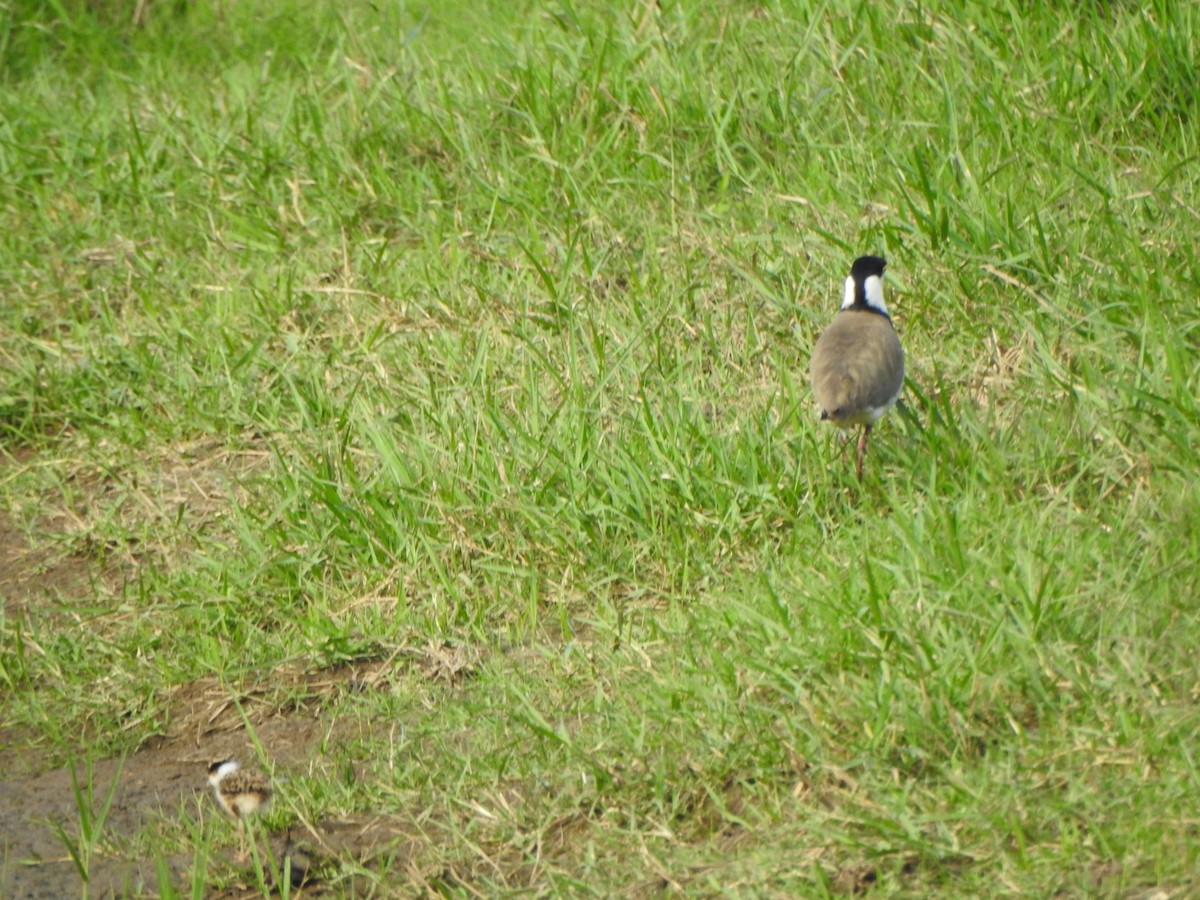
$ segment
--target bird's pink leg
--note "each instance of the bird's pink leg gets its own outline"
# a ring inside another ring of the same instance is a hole
[[[857,463],[856,472],[858,478],[861,482],[863,461],[865,454],[869,437],[872,427],[871,425],[865,425],[857,447]]]

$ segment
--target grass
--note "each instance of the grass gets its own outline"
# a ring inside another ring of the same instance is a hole
[[[210,678],[236,697],[263,690],[272,709],[318,706],[328,734],[295,767],[268,822],[275,828],[372,816],[405,832],[407,843],[333,854],[322,870],[330,894],[655,893],[928,896],[1188,894],[1196,889],[1197,522],[1200,174],[1195,92],[1200,7],[1157,0],[1107,4],[766,2],[761,4],[439,3],[36,4],[17,1],[0,29],[0,367],[1,510],[39,568],[2,584],[0,746],[53,764],[130,753],[173,728],[175,689]],[[889,298],[908,356],[906,407],[877,428],[862,486],[839,442],[816,422],[805,376],[808,354],[859,251],[889,256]],[[188,807],[144,837],[197,860],[230,835],[198,828]],[[338,674],[371,669],[370,690]]]
[[[99,844],[104,832],[106,818],[116,793],[121,766],[118,762],[118,775],[112,779],[103,799],[97,809],[91,762],[89,759],[82,782],[73,764],[68,762],[72,793],[76,808],[76,822],[78,826],[78,834],[71,834],[58,822],[52,823],[51,827],[63,845],[78,873],[81,884],[81,896],[86,900],[89,896],[90,869],[92,860],[98,856]]]

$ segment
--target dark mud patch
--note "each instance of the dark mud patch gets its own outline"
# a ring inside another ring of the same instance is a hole
[[[56,826],[61,827],[68,839],[77,839],[82,832],[70,768],[61,768],[34,777],[0,782],[0,834],[5,835],[2,848],[4,863],[0,871],[0,896],[7,898],[59,898],[79,895],[83,881]],[[139,894],[154,883],[154,861],[142,867],[116,857],[122,836],[138,833],[153,817],[171,816],[194,793],[195,766],[165,755],[150,753],[136,760],[104,760],[93,765],[89,780],[85,765],[75,767],[75,780],[92,811],[99,811],[111,789],[113,794],[97,856],[90,868],[90,892],[96,896],[122,896]],[[86,800],[90,783],[90,805]]]
[[[75,765],[75,782],[98,811],[112,792],[99,850],[90,867],[89,891],[93,897],[158,895],[161,866],[176,890],[185,890],[196,862],[192,853],[171,855],[146,853],[144,837],[179,831],[181,821],[200,826],[207,817],[220,818],[208,792],[207,767],[213,760],[232,757],[256,766],[258,745],[272,764],[278,796],[317,759],[323,742],[340,740],[337,721],[331,722],[315,698],[364,676],[350,666],[336,672],[294,677],[317,688],[308,695],[315,708],[286,708],[250,693],[236,695],[207,679],[178,689],[172,728],[123,760],[109,759],[94,763],[89,777],[85,765]],[[65,767],[0,782],[0,897],[38,899],[80,896],[82,880],[61,835],[79,836],[81,819],[70,768]],[[304,886],[303,896],[321,896],[320,873],[330,867],[325,861],[348,856],[365,861],[384,848],[401,859],[415,852],[421,830],[384,818],[307,823],[302,819],[281,832],[260,835],[261,845],[279,865],[289,857],[293,886]],[[227,872],[234,863],[231,825],[208,869]],[[261,896],[261,891],[236,882],[254,883],[251,871],[244,871],[233,886],[205,896]],[[141,836],[141,847],[134,845],[133,836]]]
[[[245,730],[218,727],[199,732],[188,728],[186,737],[157,739],[123,760],[109,759],[94,763],[89,774],[83,764],[65,767],[33,775],[0,781],[0,835],[4,835],[0,871],[0,897],[57,898],[79,895],[82,881],[61,834],[73,839],[82,832],[77,792],[92,813],[102,809],[111,792],[99,853],[90,867],[90,891],[93,896],[135,896],[146,892],[158,894],[156,860],[140,858],[130,840],[134,835],[158,833],[194,810],[196,815],[217,814],[209,802],[206,771],[211,760],[230,757],[253,761],[257,751]],[[296,713],[265,718],[253,731],[281,772],[306,761],[326,730],[314,716]],[[172,881],[177,884],[192,862],[191,856],[165,859]]]

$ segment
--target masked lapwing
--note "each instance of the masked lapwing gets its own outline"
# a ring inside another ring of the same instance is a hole
[[[855,260],[845,284],[844,300],[837,316],[817,341],[811,356],[810,377],[822,418],[843,429],[863,427],[857,450],[856,474],[861,480],[863,460],[872,426],[897,402],[904,381],[904,353],[884,301],[882,283],[886,260],[877,256],[862,256]]]

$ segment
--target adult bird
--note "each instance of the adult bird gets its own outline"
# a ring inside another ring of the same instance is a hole
[[[904,353],[884,301],[882,283],[886,261],[880,256],[862,256],[855,260],[845,284],[845,293],[840,311],[818,340],[813,350],[810,365],[810,380],[823,419],[842,429],[861,427],[862,433],[858,443],[856,473],[860,480],[869,436],[874,425],[896,402],[901,392],[904,376]]]

